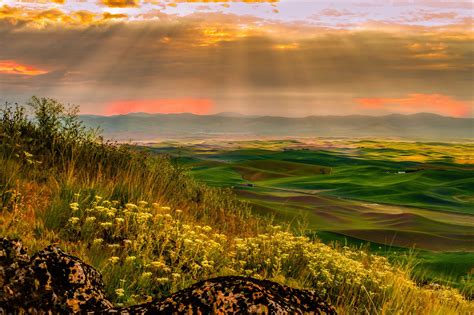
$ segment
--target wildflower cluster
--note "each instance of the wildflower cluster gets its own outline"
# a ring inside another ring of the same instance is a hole
[[[377,297],[382,298],[384,293],[391,287],[386,281],[387,277],[392,276],[400,271],[390,265],[385,258],[377,256],[369,256],[365,252],[352,250],[347,248],[339,252],[320,242],[311,241],[308,237],[298,236],[288,232],[281,231],[279,227],[274,227],[272,232],[245,239],[236,239],[233,261],[237,271],[255,277],[282,279],[305,279],[303,285],[316,289],[320,292],[334,294],[349,287],[358,291],[365,290],[364,295],[373,299]]]
[[[103,256],[101,269],[111,292],[119,299],[132,303],[141,302],[148,299],[151,292],[159,290],[162,295],[183,287],[199,279],[208,278],[224,267],[225,261],[227,239],[225,235],[217,233],[209,226],[184,224],[182,220],[182,211],[154,203],[150,205],[146,202],[142,201],[137,204],[128,203],[122,206],[118,202],[105,200],[97,196],[90,206],[84,209],[76,202],[70,204],[72,215],[67,224],[66,229],[69,237],[86,243],[96,257]]]
[[[411,294],[421,296],[426,300],[441,298],[458,306],[464,301],[456,290],[420,288],[409,278],[406,272],[393,266],[383,257],[371,255],[366,252],[345,247],[337,250],[320,242],[282,230],[281,226],[271,226],[266,233],[244,238],[229,237],[215,231],[212,227],[195,224],[184,217],[182,211],[154,203],[150,204],[144,201],[122,205],[115,201],[102,200],[98,195],[88,208],[82,206],[76,201],[70,204],[72,215],[65,228],[70,238],[79,240],[89,248],[90,259],[102,272],[108,293],[120,303],[127,304],[149,301],[153,297],[158,297],[186,287],[197,281],[220,275],[246,275],[314,289],[326,294],[335,304],[340,303],[341,295],[346,300],[351,300],[356,307],[365,307],[369,304],[373,311],[379,312],[400,310],[400,305],[387,304],[387,296]]]

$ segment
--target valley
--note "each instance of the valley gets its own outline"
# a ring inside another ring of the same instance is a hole
[[[473,230],[474,224],[474,201],[471,194],[474,183],[474,162],[472,158],[473,143],[434,143],[378,139],[302,139],[276,140],[194,140],[174,142],[170,141],[149,145],[150,150],[171,155],[179,165],[188,168],[194,177],[212,186],[232,188],[239,198],[250,203],[255,214],[271,218],[276,221],[289,223],[293,229],[312,233],[327,243],[349,244],[355,246],[368,246],[374,252],[397,259],[403,254],[414,253],[417,264],[416,271],[420,277],[437,278],[458,282],[472,272],[472,262],[474,258]]]

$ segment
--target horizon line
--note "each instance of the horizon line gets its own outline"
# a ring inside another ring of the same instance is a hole
[[[266,114],[245,114],[237,112],[221,112],[210,114],[198,114],[189,112],[169,113],[157,113],[143,112],[137,111],[139,112],[131,112],[124,114],[104,114],[84,113],[80,113],[79,116],[111,117],[115,117],[136,115],[159,116],[172,116],[186,115],[207,117],[212,116],[217,116],[227,118],[264,118],[262,117],[278,118],[301,119],[315,117],[375,117],[404,116],[408,117],[411,116],[428,115],[440,117],[460,119],[474,119],[474,116],[464,117],[450,116],[442,115],[437,113],[427,112],[420,112],[407,114],[399,113],[390,113],[377,115],[363,114],[355,114],[339,115],[331,114],[321,115],[291,116],[286,116]]]

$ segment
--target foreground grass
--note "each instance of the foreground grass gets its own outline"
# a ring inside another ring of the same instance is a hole
[[[82,130],[72,115],[65,115],[63,106],[49,99],[33,99],[36,118],[35,124],[21,115],[21,108],[4,113],[1,126],[2,151],[0,180],[2,208],[0,216],[0,235],[19,238],[33,251],[55,241],[65,250],[82,258],[102,272],[108,293],[116,303],[126,305],[146,301],[154,297],[163,296],[203,279],[220,275],[243,275],[269,279],[296,287],[311,288],[327,295],[342,313],[378,313],[455,314],[466,313],[473,307],[456,290],[435,285],[419,287],[410,279],[408,266],[393,266],[384,258],[346,247],[333,248],[303,236],[296,235],[279,226],[274,226],[268,221],[250,216],[247,205],[238,201],[229,191],[206,187],[197,183],[165,157],[156,157],[111,144],[104,143]]]

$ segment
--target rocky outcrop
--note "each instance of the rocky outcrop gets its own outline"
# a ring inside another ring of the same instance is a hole
[[[187,314],[246,314],[250,313],[263,314],[335,314],[335,310],[311,291],[294,289],[269,281],[243,277],[230,276],[216,278],[198,283],[187,289],[178,292],[162,300],[154,301],[150,303],[121,310],[126,312],[143,314],[148,312],[168,314],[172,313]]]
[[[0,309],[7,313],[41,313],[45,312],[64,313],[78,312],[84,310],[99,310],[111,308],[113,304],[105,297],[103,290],[104,285],[100,274],[92,267],[84,263],[78,258],[68,255],[56,247],[50,246],[28,258],[26,250],[19,241],[10,241],[6,239],[0,239],[0,283],[2,288],[0,292]]]
[[[247,313],[270,314],[336,314],[334,309],[313,291],[293,289],[270,281],[235,276],[221,277],[203,281],[163,299],[158,299],[148,303],[126,308],[116,308],[106,297],[103,290],[104,285],[100,273],[76,257],[68,255],[55,246],[50,246],[30,257],[20,242],[0,238],[0,314],[35,313],[107,313],[130,314],[238,314]]]

